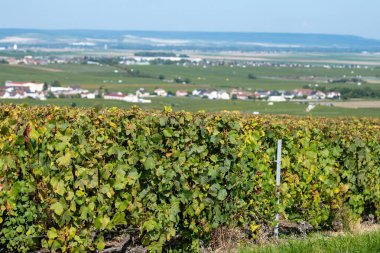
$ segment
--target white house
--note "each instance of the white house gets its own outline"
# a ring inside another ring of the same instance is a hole
[[[120,92],[116,93],[105,94],[104,97],[105,100],[119,100],[124,101],[126,96],[127,95],[125,95]],[[137,96],[135,96],[136,100],[137,103]]]
[[[217,91],[215,90],[213,91],[206,92],[202,95],[204,96],[211,100],[215,99],[228,100],[230,99],[230,95],[225,91]]]
[[[217,99],[217,91],[208,91],[204,93],[203,96],[206,97],[211,100],[216,99]]]
[[[229,94],[225,91],[218,91],[217,94],[217,99],[225,100],[229,100],[231,98],[230,95],[231,94]]]
[[[236,92],[234,95],[236,95],[236,98],[239,100],[248,100],[249,98],[254,96],[255,95],[251,93],[253,92],[241,91]]]
[[[54,87],[49,87],[49,91],[51,91],[53,93],[60,93],[67,92],[72,90],[72,88],[68,87],[56,87],[52,86]]]
[[[231,97],[238,99],[245,100],[246,100],[250,97],[247,94],[247,92],[239,89],[231,89],[230,92]]]
[[[94,99],[95,99],[96,96],[95,93],[90,93],[86,92],[88,93],[83,93],[81,94],[81,98]]]
[[[83,93],[87,93],[90,91],[82,89],[79,87],[49,87],[49,91],[50,91],[56,96],[63,95],[67,96],[78,95]]]
[[[183,90],[177,90],[176,92],[176,96],[179,97],[184,97],[188,95],[188,92]]]
[[[317,92],[313,92],[311,95],[307,96],[307,99],[310,100],[322,100],[326,99],[326,94],[320,91],[315,91]]]
[[[341,93],[339,92],[331,91],[333,92],[328,92],[327,94],[327,98],[332,99],[339,99],[341,97]]]
[[[168,94],[165,90],[161,88],[158,88],[153,91],[158,95],[156,96],[166,97]]]
[[[136,91],[136,96],[139,97],[150,97],[150,93],[143,88],[141,88]]]
[[[151,100],[141,99],[136,95],[130,94],[126,95],[121,93],[122,92],[117,92],[119,93],[113,93],[104,95],[104,99],[109,100],[117,100],[134,103],[151,103]]]
[[[258,90],[259,91],[255,91],[254,95],[256,98],[263,99],[268,98],[268,96],[269,96],[271,92],[270,91]]]
[[[205,90],[199,89],[195,89],[192,91],[192,95],[195,96],[203,97],[206,92],[207,94],[207,91]]]
[[[313,90],[311,89],[298,89],[294,90],[295,97],[305,97],[305,96],[307,97],[312,95],[313,94]]]
[[[286,100],[285,96],[283,95],[272,95],[274,96],[269,96],[268,98],[268,102],[285,102]]]
[[[43,91],[44,83],[25,82],[18,82],[6,81],[5,84],[6,87],[17,87],[30,88],[28,89],[32,92],[41,92]]]
[[[291,92],[285,92],[284,95],[285,98],[289,100],[291,100],[295,98],[295,93]]]
[[[24,94],[26,94],[22,91],[14,91],[10,92],[6,91],[5,92],[1,92],[1,98],[6,99],[21,99],[26,98]]]

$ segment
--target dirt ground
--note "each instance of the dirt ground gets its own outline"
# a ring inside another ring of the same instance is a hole
[[[42,67],[35,66],[25,65],[11,65],[13,66],[21,68],[31,68],[44,71],[57,73],[62,72],[64,72],[64,70],[54,68]]]
[[[344,102],[336,102],[335,101],[334,106],[344,108],[379,108],[380,110],[380,101],[348,101]]]

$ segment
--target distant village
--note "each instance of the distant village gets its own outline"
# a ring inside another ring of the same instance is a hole
[[[209,60],[196,57],[197,58],[190,57],[184,54],[177,55],[173,53],[173,56],[141,56],[138,52],[133,56],[120,56],[104,57],[100,56],[96,57],[78,56],[35,56],[29,55],[21,57],[4,56],[0,56],[0,63],[14,65],[38,65],[61,64],[78,64],[101,65],[112,65],[116,64],[121,65],[133,65],[137,66],[152,65],[174,64],[178,66],[201,66],[205,68],[212,66],[225,66],[246,68],[249,67],[268,67],[291,68],[307,68],[321,67],[327,69],[369,69],[369,65],[351,64],[340,64],[300,63],[279,62],[246,60],[233,60],[217,59]],[[19,50],[16,44],[13,47],[13,52],[27,52]]]
[[[139,89],[134,93],[123,94],[122,92],[106,92],[101,89],[91,92],[78,86],[73,86],[65,87],[49,85],[45,83],[25,82],[20,82],[6,81],[4,86],[0,86],[0,98],[5,99],[22,99],[29,98],[43,100],[50,98],[71,98],[75,97],[85,99],[90,99],[101,98],[107,100],[118,100],[133,103],[149,103],[153,102],[148,98],[157,97],[197,97],[212,100],[265,100],[269,102],[283,102],[298,99],[304,99],[314,101],[329,99],[340,99],[342,95],[338,92],[330,91],[325,93],[321,91],[306,88],[289,91],[265,90],[261,90],[249,91],[241,89],[217,90],[219,89],[195,89],[191,91],[185,90],[178,90],[174,92],[168,91],[162,88],[156,88],[152,93],[142,88]]]
[[[5,86],[0,86],[0,99],[20,99],[29,98],[43,100],[51,98],[75,98],[90,99],[101,98],[107,100],[118,100],[133,103],[149,103],[153,102],[148,98],[157,97],[195,97],[213,100],[265,100],[269,102],[279,102],[295,100],[303,100],[316,101],[328,99],[341,99],[341,93],[336,91],[323,92],[316,87],[307,87],[291,91],[273,90],[257,90],[231,89],[200,89],[188,90],[184,89],[173,91],[166,90],[159,88],[149,92],[143,88],[138,89],[135,93],[124,94],[121,92],[107,92],[107,90],[102,90],[90,91],[77,86],[62,87],[58,85],[49,85],[45,83],[5,81]],[[185,66],[194,65],[202,67],[227,65],[231,67],[238,67],[245,68],[249,66],[252,67],[271,66],[278,67],[298,67],[309,68],[313,67],[336,68],[367,68],[369,66],[333,64],[324,65],[316,64],[309,64],[279,63],[255,61],[233,61],[215,60],[211,61],[198,58],[191,58],[186,55],[180,55],[162,56],[149,53],[136,53],[135,56],[106,58],[102,57],[61,57],[41,56],[37,57],[29,56],[25,56],[20,58],[8,57],[0,57],[0,61],[2,61],[6,64],[45,65],[52,64],[82,64],[107,65],[111,63],[121,65],[140,65],[165,64],[169,62]],[[304,81],[312,81],[332,82],[335,80],[320,80],[313,76],[310,77],[306,76]],[[13,50],[18,50],[17,45],[13,45]],[[358,85],[361,84],[361,77],[358,77]]]

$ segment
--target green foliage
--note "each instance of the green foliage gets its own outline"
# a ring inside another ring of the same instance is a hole
[[[243,253],[302,253],[306,252],[311,253],[341,253],[345,252],[368,253],[380,252],[380,231],[374,231],[360,234],[347,234],[336,236],[326,235],[317,233],[307,238],[288,238],[281,240],[275,244],[274,244],[241,248],[236,252]]]
[[[175,77],[174,79],[175,83],[180,84],[190,84],[192,82],[190,78],[186,78],[184,79],[180,77]]]
[[[217,114],[174,112],[167,106],[163,112],[146,112],[136,108],[127,111],[115,108],[101,110],[63,107],[34,107],[3,105],[0,109],[0,245],[10,250],[24,252],[42,247],[51,251],[71,252],[100,250],[105,247],[104,236],[107,231],[117,230],[121,225],[138,230],[141,241],[152,253],[171,248],[170,240],[182,240],[181,247],[194,251],[199,247],[200,240],[207,240],[211,232],[219,227],[233,223],[243,227],[250,226],[253,233],[260,233],[259,224],[272,221],[279,210],[284,217],[309,221],[316,228],[329,227],[337,211],[343,208],[358,216],[369,213],[379,215],[380,207],[379,171],[380,163],[380,119],[308,119],[285,117],[254,117],[231,113]],[[276,201],[275,170],[274,160],[276,140],[280,138],[284,140],[283,165],[280,207]],[[43,235],[43,240],[26,239]]]
[[[148,51],[144,52],[138,52],[134,53],[134,56],[149,57],[174,57],[178,56],[174,53],[168,52],[157,52]]]

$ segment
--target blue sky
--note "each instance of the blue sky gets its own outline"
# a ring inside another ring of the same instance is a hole
[[[230,0],[91,0],[1,0],[0,7],[2,11],[0,22],[0,28],[29,28],[52,29],[101,29],[124,30],[196,31],[225,31],[248,32],[281,32],[306,33],[351,34],[380,39],[380,14],[380,0]]]

